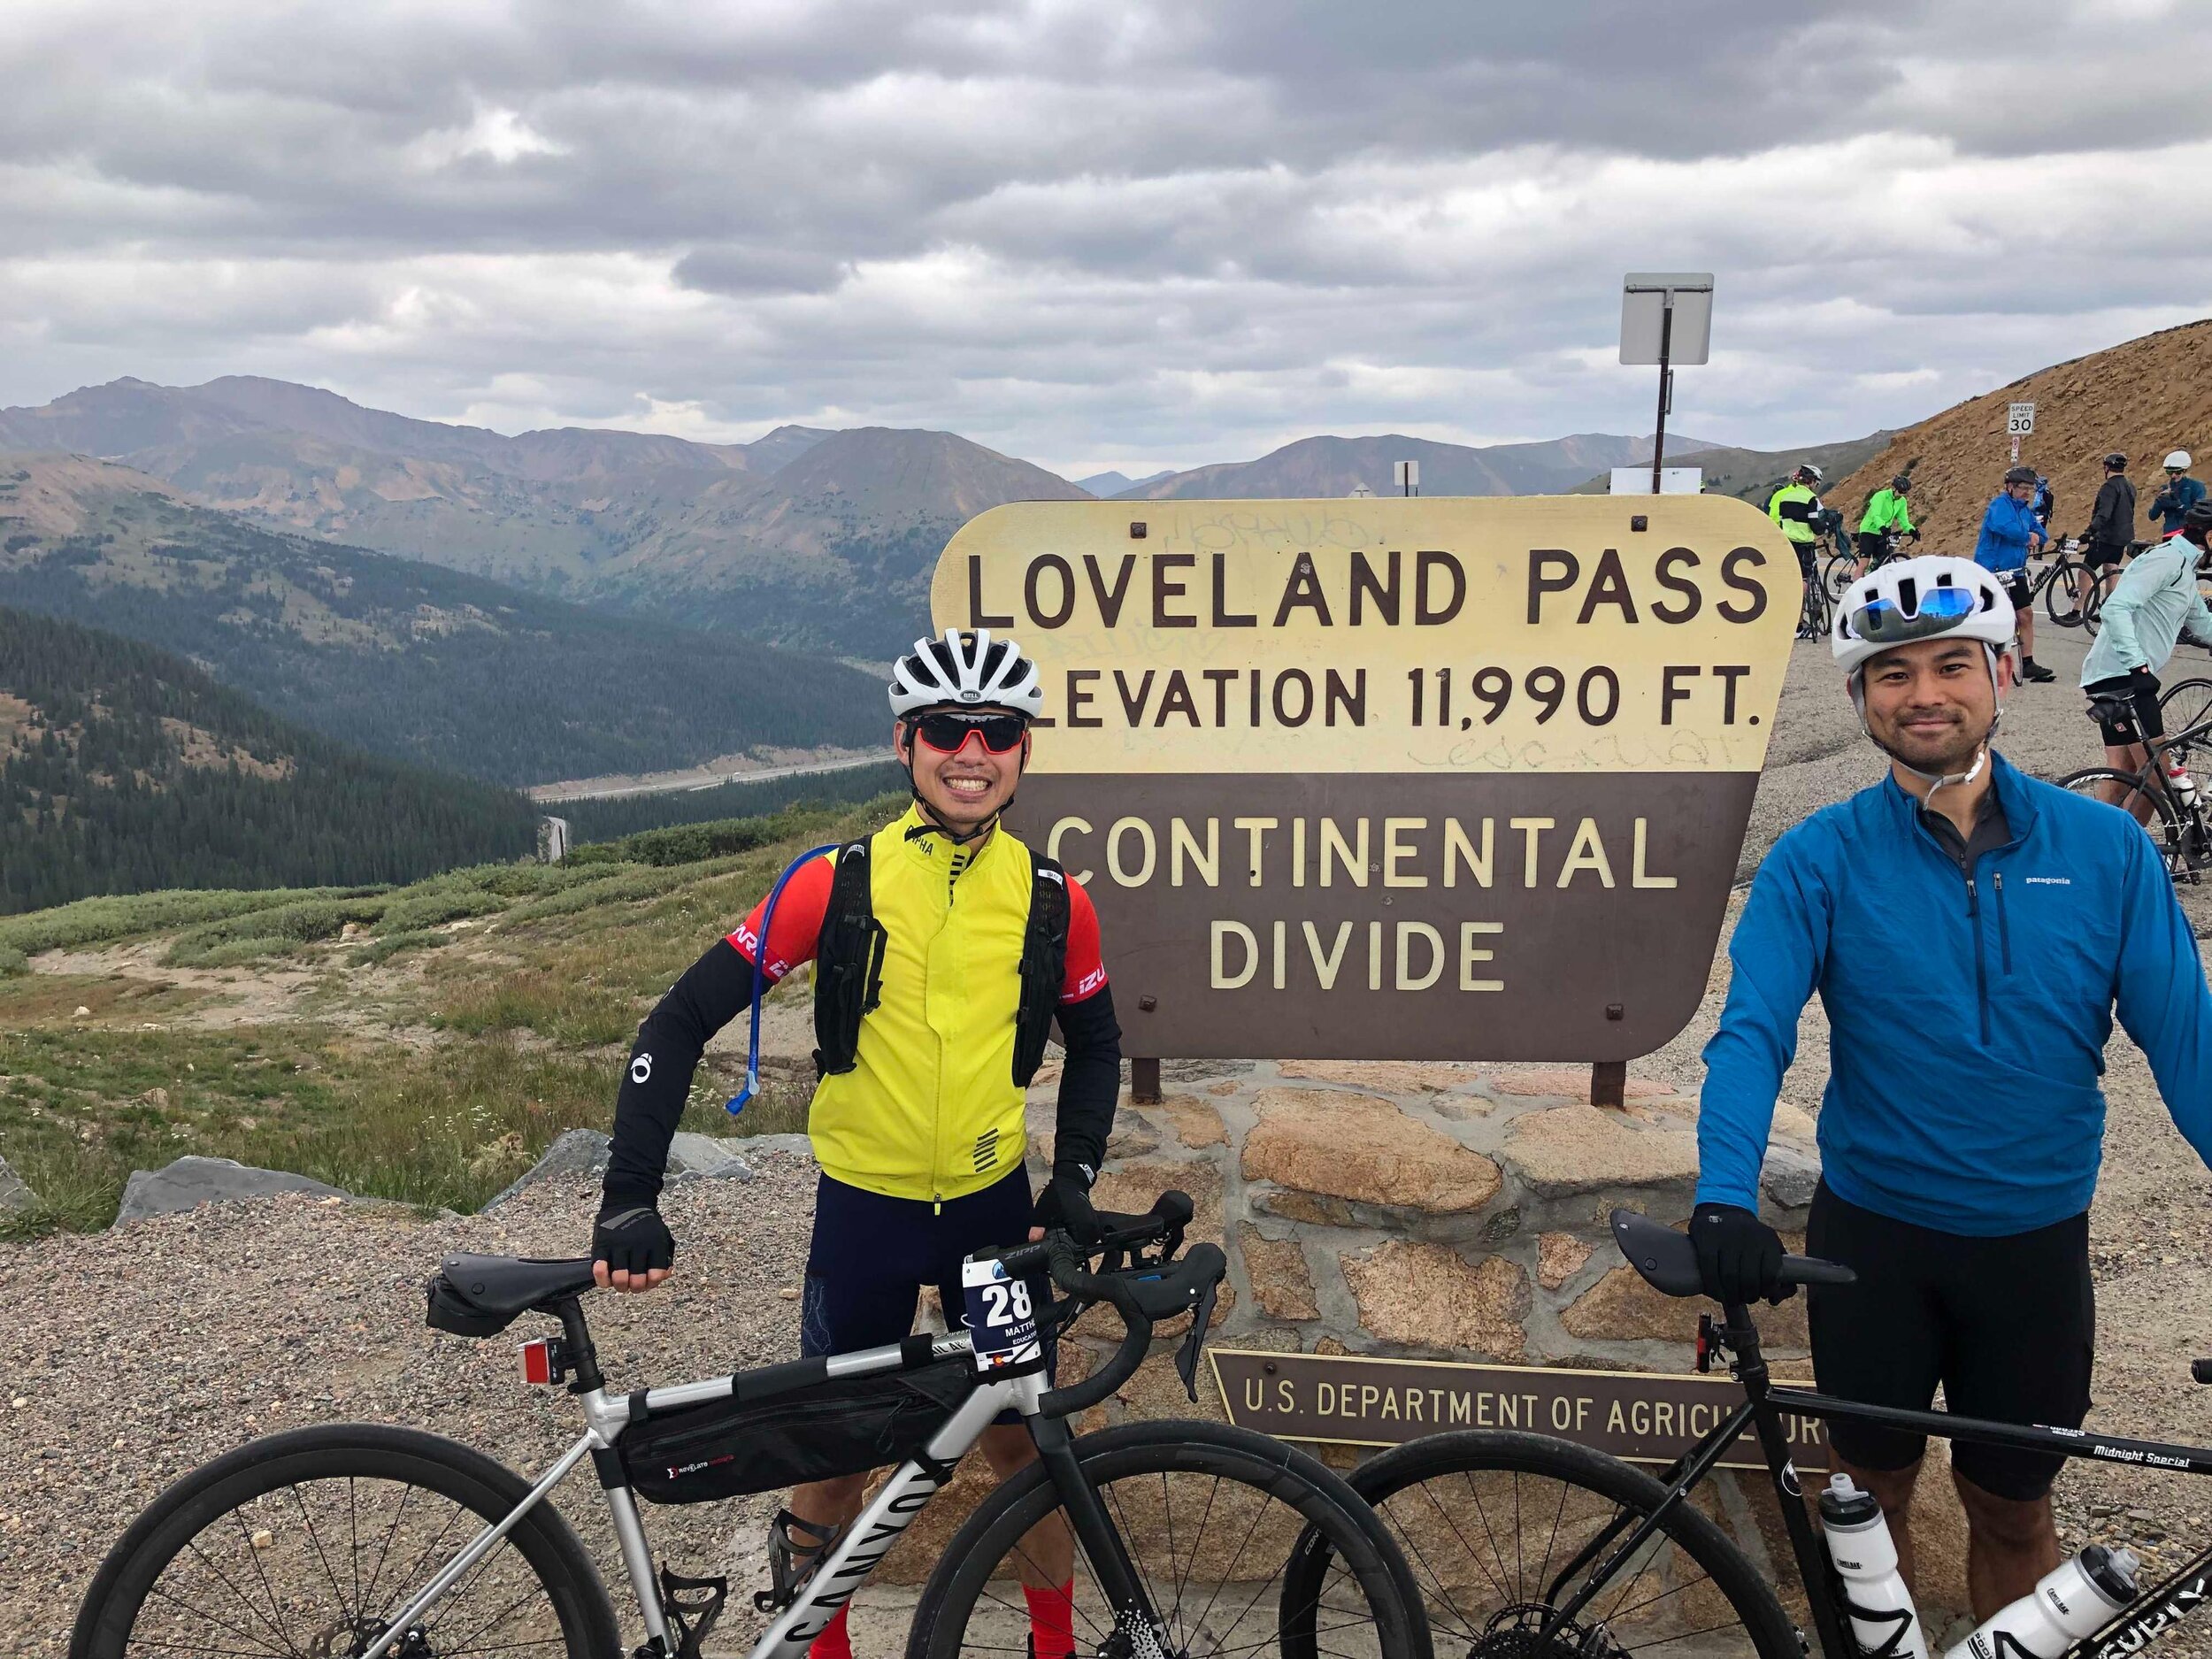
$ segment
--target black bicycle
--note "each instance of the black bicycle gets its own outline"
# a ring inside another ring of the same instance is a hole
[[[1858,1422],[1948,1440],[2212,1476],[2212,1450],[1871,1405],[1771,1382],[1748,1308],[1727,1304],[1719,1321],[1700,1319],[1699,1370],[1724,1362],[1744,1393],[1685,1456],[1655,1475],[1593,1449],[1539,1434],[1505,1431],[1461,1431],[1411,1440],[1359,1466],[1350,1482],[1395,1529],[1425,1594],[1439,1647],[1470,1659],[1616,1659],[1630,1655],[1802,1659],[1809,1648],[1771,1572],[1763,1572],[1711,1517],[1744,1503],[1704,1484],[1741,1438],[1754,1436],[1777,1500],[1781,1538],[1798,1570],[1802,1610],[1824,1659],[1872,1659],[1845,1619],[1842,1587],[1803,1496],[1792,1451],[1790,1419]],[[2212,1594],[2212,1549],[2207,1549],[2068,1650],[2063,1659],[2121,1659],[2166,1632]],[[1701,1294],[1694,1248],[1686,1236],[1631,1211],[1614,1211],[1612,1232],[1630,1263],[1654,1288],[1676,1298]],[[1850,1284],[1849,1269],[1793,1256],[1784,1259],[1782,1282],[1800,1286]],[[1326,1571],[1325,1548],[1315,1542],[1299,1563],[1305,1575]],[[2212,1383],[2212,1361],[2194,1362],[2195,1380]]]
[[[2189,759],[2212,738],[2212,680],[2191,680],[2178,682],[2161,694],[2161,711],[2195,712],[2193,722],[2143,745],[2147,763],[2135,772],[2108,767],[2089,767],[2059,780],[2057,787],[2124,808],[2142,823],[2156,844],[2168,873],[2177,883],[2199,884],[2203,872],[2212,865],[2212,806],[2188,770]],[[2125,697],[2094,697],[2087,712],[2092,718],[2134,718],[2132,704]]]
[[[906,1624],[908,1659],[1023,1654],[1034,1632],[1025,1591],[1073,1585],[1063,1654],[1151,1659],[1285,1654],[1290,1659],[1432,1659],[1419,1590],[1388,1532],[1338,1475],[1276,1440],[1217,1424],[1155,1419],[1075,1438],[1066,1419],[1112,1395],[1144,1362],[1158,1319],[1191,1316],[1177,1363],[1194,1401],[1195,1370],[1225,1258],[1202,1242],[1177,1260],[1191,1201],[1170,1192],[1148,1217],[1102,1217],[1112,1233],[1086,1253],[1064,1235],[970,1259],[971,1329],[674,1386],[609,1391],[580,1308],[593,1262],[450,1257],[430,1287],[430,1324],[460,1336],[492,1337],[526,1312],[557,1319],[563,1335],[525,1345],[528,1380],[570,1383],[587,1426],[534,1485],[465,1446],[414,1430],[350,1424],[302,1430],[252,1442],[175,1483],[122,1535],[89,1588],[72,1637],[71,1659],[218,1655],[250,1659],[445,1659],[500,1652],[599,1659],[697,1659],[729,1594],[726,1579],[657,1574],[636,1501],[701,1502],[897,1465],[852,1524],[825,1538],[780,1515],[772,1541],[772,1586],[753,1600],[771,1619],[750,1659],[800,1659],[842,1607]],[[869,1578],[994,1419],[1010,1409],[1026,1424],[1039,1459],[990,1494],[959,1528],[916,1600],[887,1590],[872,1608]],[[646,1632],[641,1647],[624,1646],[601,1575],[546,1495],[588,1456]],[[1102,1302],[1120,1314],[1126,1333],[1116,1356],[1085,1381],[1046,1388],[1046,1345]],[[1286,1568],[1301,1536],[1322,1541],[1329,1568],[1289,1580]],[[1046,1270],[1066,1300],[1040,1309],[1030,1289]]]

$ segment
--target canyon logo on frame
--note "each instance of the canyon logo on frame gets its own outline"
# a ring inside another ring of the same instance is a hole
[[[1660,1047],[1683,1027],[1701,997],[1786,667],[1800,605],[1800,574],[1786,541],[1763,514],[1732,497],[1592,497],[1011,503],[978,515],[949,542],[933,579],[934,625],[1010,632],[1040,664],[1047,701],[1010,824],[1085,884],[1100,914],[1127,1052],[1134,1056],[1625,1060]]]

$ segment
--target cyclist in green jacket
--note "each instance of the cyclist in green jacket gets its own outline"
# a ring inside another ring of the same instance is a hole
[[[1889,552],[1888,538],[1893,534],[1917,541],[1922,533],[1911,519],[1908,498],[1910,484],[1909,474],[1900,473],[1870,498],[1855,533],[1858,557],[1855,565],[1855,580],[1882,563]]]

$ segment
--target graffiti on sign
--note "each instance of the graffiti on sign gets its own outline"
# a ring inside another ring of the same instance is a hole
[[[1742,1403],[1741,1388],[1725,1378],[1246,1351],[1210,1348],[1208,1355],[1230,1421],[1282,1439],[1377,1446],[1399,1444],[1427,1434],[1461,1429],[1515,1429],[1555,1436],[1633,1462],[1671,1464]],[[1785,1430],[1801,1470],[1825,1470],[1828,1458],[1824,1431],[1818,1420],[1784,1413]],[[1721,1460],[1721,1468],[1764,1468],[1755,1437],[1747,1432]]]
[[[1765,516],[1732,498],[1591,498],[1014,503],[979,515],[949,541],[933,578],[934,625],[1012,632],[1043,672],[1047,712],[1010,821],[1087,886],[1108,940],[1132,1055],[1625,1060],[1661,1046],[1684,1025],[1701,995],[1785,672],[1800,599],[1795,557]]]

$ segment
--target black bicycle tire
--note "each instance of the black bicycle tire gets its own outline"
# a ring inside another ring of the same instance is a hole
[[[1355,1492],[1378,1511],[1394,1494],[1429,1479],[1487,1470],[1506,1470],[1543,1475],[1646,1514],[1665,1499],[1666,1488],[1654,1477],[1601,1451],[1548,1436],[1516,1431],[1466,1430],[1427,1435],[1391,1448],[1359,1465],[1348,1478]],[[1661,1524],[1663,1531],[1711,1578],[1716,1588],[1740,1617],[1761,1659],[1804,1659],[1800,1634],[1771,1587],[1748,1556],[1694,1504],[1678,1505]]]
[[[183,1544],[197,1534],[204,1520],[223,1514],[244,1499],[306,1479],[344,1473],[387,1479],[398,1475],[495,1521],[511,1511],[531,1489],[514,1471],[466,1446],[422,1431],[376,1425],[338,1423],[290,1431],[250,1442],[179,1478],[128,1526],[107,1555],[88,1587],[73,1630],[68,1659],[121,1659],[144,1594]],[[508,1535],[547,1588],[562,1624],[572,1659],[600,1659],[621,1650],[614,1609],[596,1570],[569,1524],[549,1502],[541,1502]]]
[[[2089,636],[2095,637],[2101,625],[2101,606],[2108,592],[2100,580],[2090,588],[2082,608],[2082,626]]]
[[[1418,1587],[1393,1538],[1346,1481],[1306,1454],[1254,1431],[1194,1420],[1155,1419],[1110,1428],[1077,1439],[1073,1448],[1087,1471],[1103,1480],[1150,1472],[1244,1473],[1283,1498],[1286,1488],[1302,1491],[1309,1503],[1334,1515],[1343,1540],[1357,1539],[1371,1559],[1354,1572],[1371,1598],[1386,1586],[1394,1606],[1399,1628],[1377,1632],[1386,1659],[1433,1659]],[[1041,1462],[1001,1486],[976,1509],[949,1542],[918,1601],[909,1635],[907,1659],[954,1659],[959,1651],[956,1632],[949,1646],[942,1634],[959,1596],[960,1629],[995,1564],[1025,1533],[1059,1503]]]
[[[1830,607],[1838,602],[1855,579],[1852,573],[1855,566],[1855,558],[1839,554],[1832,557],[1823,565],[1820,580]],[[1839,582],[1834,579],[1839,572],[1842,579]]]
[[[2080,584],[2094,578],[2087,566],[2070,558],[2061,558],[2042,585],[2042,596],[2047,617],[2054,626],[2073,627],[2083,626],[2079,596],[2085,590]],[[2061,611],[2062,595],[2070,609]]]
[[[2179,680],[2162,690],[2158,699],[2162,718],[2185,691],[2201,698],[2201,711],[2193,719],[2177,718],[2162,721],[2170,733],[2178,733],[2212,716],[2212,679],[2195,677]]]

